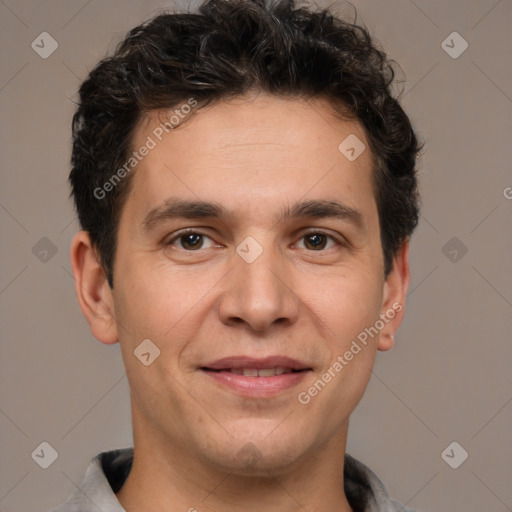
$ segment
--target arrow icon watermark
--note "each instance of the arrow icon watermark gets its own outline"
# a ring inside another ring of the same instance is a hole
[[[143,365],[148,366],[152,364],[160,355],[160,349],[149,339],[145,339],[135,348],[134,353],[135,357],[141,361]]]

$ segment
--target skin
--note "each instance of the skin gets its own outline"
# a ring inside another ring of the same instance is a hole
[[[111,290],[86,232],[78,232],[72,243],[71,258],[79,303],[95,338],[105,344],[120,343],[130,387],[135,453],[132,471],[117,497],[127,511],[195,510],[200,512],[328,510],[351,511],[343,489],[343,465],[349,417],[366,390],[377,350],[389,350],[403,316],[403,308],[306,406],[299,402],[296,395],[312,386],[361,333],[396,303],[403,305],[409,283],[408,242],[397,252],[391,273],[384,279],[378,213],[372,186],[373,161],[368,148],[352,163],[337,148],[349,134],[354,134],[369,148],[365,132],[358,122],[338,119],[326,100],[285,99],[256,95],[199,109],[186,123],[171,132],[138,164],[121,217],[114,267],[114,286]],[[278,354],[300,360],[312,369],[298,385],[270,397],[244,397],[214,381],[198,368],[219,358],[236,355],[259,357]],[[218,202],[229,212],[224,218],[174,218],[155,223],[148,231],[142,226],[148,213],[169,198]],[[338,218],[283,218],[283,209],[305,200],[335,201],[360,212],[361,224]],[[139,148],[161,121],[154,111],[141,120],[134,135],[133,148]],[[149,338],[161,351],[159,358],[146,367],[132,353],[142,340]],[[250,235],[264,251],[253,263],[247,263],[235,250]],[[201,249],[193,248],[175,234],[186,227],[206,236],[192,239]],[[307,231],[326,233],[318,250]]]

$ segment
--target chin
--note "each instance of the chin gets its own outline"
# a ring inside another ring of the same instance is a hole
[[[261,434],[252,438],[246,435],[238,439],[231,438],[224,446],[217,445],[215,449],[209,449],[202,455],[220,469],[227,472],[241,476],[262,477],[267,477],[287,472],[300,458],[304,456],[307,450],[307,446],[299,446],[291,436],[262,437]]]

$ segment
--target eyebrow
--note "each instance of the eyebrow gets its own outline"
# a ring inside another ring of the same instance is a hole
[[[281,216],[282,221],[292,218],[333,218],[349,222],[360,228],[363,228],[363,216],[361,212],[339,202],[332,200],[309,200],[295,203],[291,208],[287,207],[283,212]]]
[[[169,220],[178,219],[223,219],[233,215],[219,203],[199,200],[186,200],[174,198],[169,198],[148,213],[142,222],[142,226],[145,231],[149,231],[158,225]],[[277,218],[275,223],[295,218],[333,218],[349,222],[359,228],[363,228],[363,217],[361,212],[339,202],[331,200],[311,200],[298,202],[291,206],[285,207]]]

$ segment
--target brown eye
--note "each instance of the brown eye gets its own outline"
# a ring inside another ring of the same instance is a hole
[[[332,248],[338,246],[344,245],[333,236],[329,234],[323,232],[317,231],[312,231],[305,234],[301,237],[299,244],[303,244],[303,246],[298,248],[305,249],[309,251],[317,251],[317,252]]]
[[[196,251],[202,249],[208,248],[213,246],[213,241],[207,236],[203,234],[193,231],[179,233],[170,240],[164,244],[167,246],[175,246],[176,248],[188,251]]]
[[[181,243],[183,248],[195,250],[200,249],[203,243],[202,235],[195,233],[190,233],[180,236],[179,240]]]
[[[313,233],[304,236],[305,246],[309,249],[315,250],[319,250],[324,249],[327,243],[327,236],[323,234],[319,233]]]

